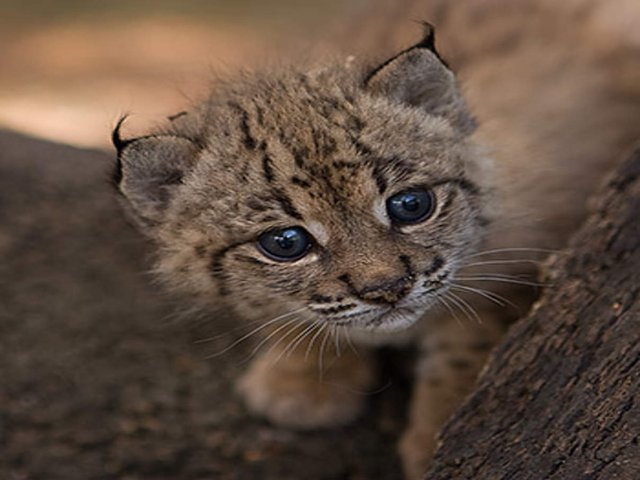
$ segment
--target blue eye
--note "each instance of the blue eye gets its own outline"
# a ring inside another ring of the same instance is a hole
[[[259,250],[270,259],[284,262],[297,260],[306,255],[312,245],[312,241],[311,237],[306,230],[301,227],[288,227],[268,231],[260,235],[258,239]]]
[[[435,208],[435,197],[431,191],[420,189],[411,189],[397,194],[387,199],[386,206],[389,217],[395,222],[405,224],[414,224],[425,220],[431,216]]]

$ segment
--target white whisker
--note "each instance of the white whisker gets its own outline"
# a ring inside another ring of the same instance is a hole
[[[303,311],[307,307],[303,307],[303,308],[289,312],[274,318],[258,327],[252,330],[222,350],[205,358],[213,358],[221,355],[229,351],[236,346],[262,330],[267,327],[275,323],[283,320],[293,315],[295,315]]]
[[[508,260],[500,260],[482,261],[466,264],[461,268],[467,268],[480,266],[487,265],[515,264],[524,264],[528,263],[536,266],[539,266],[542,260],[523,259],[510,259]]]
[[[479,324],[483,324],[482,320],[476,310],[463,298],[459,296],[452,292],[449,292],[449,295],[455,299],[460,302],[467,312],[469,312],[476,321]]]
[[[318,363],[319,369],[319,381],[322,381],[324,371],[323,367],[324,355],[325,350],[327,341],[330,335],[331,331],[329,324],[326,324],[327,328],[325,328],[325,334],[321,343],[319,353],[319,359]]]
[[[305,361],[307,360],[309,356],[314,344],[316,340],[328,326],[325,322],[321,321],[319,322],[318,323],[319,327],[311,339],[307,347],[305,354]]]
[[[436,299],[446,307],[446,308],[450,313],[459,325],[463,324],[455,312],[446,300],[445,297],[446,293],[445,295],[437,296]]]
[[[311,335],[314,330],[318,327],[319,321],[315,320],[308,326],[290,343],[290,347],[288,346],[283,352],[286,356],[288,358],[293,354],[302,341],[310,335]]]
[[[537,282],[521,280],[516,277],[506,275],[496,274],[490,274],[488,275],[481,275],[461,276],[455,277],[456,280],[471,281],[490,281],[506,283],[515,284],[534,287],[547,287],[551,285],[547,284],[544,284]]]
[[[300,317],[295,317],[297,318],[289,319],[285,324],[281,325],[276,329],[259,342],[257,346],[253,349],[249,355],[243,363],[247,362],[254,357],[257,352],[268,342],[276,335],[284,329],[300,321]]]
[[[451,288],[476,294],[483,297],[499,306],[504,307],[509,305],[519,310],[518,306],[506,298],[496,293],[487,290],[454,283],[452,283]]]
[[[451,292],[447,292],[445,295],[448,301],[449,301],[465,316],[468,321],[474,322],[475,320],[466,310],[459,301],[455,298],[453,298]]]
[[[343,331],[347,343],[350,348],[354,353],[357,357],[359,357],[359,353],[355,347],[353,343],[351,338],[349,329],[343,325],[342,329],[342,333]]]
[[[294,325],[290,328],[279,338],[270,346],[265,355],[269,355],[273,351],[284,341],[293,333],[294,335],[299,325]],[[283,354],[291,344],[291,340],[287,345],[281,352],[274,360],[270,362],[270,366],[273,367],[279,361]]]
[[[500,248],[492,249],[475,253],[467,256],[463,259],[468,259],[486,255],[501,253],[528,252],[532,253],[549,254],[557,254],[562,252],[559,250],[549,249],[529,247],[515,247],[511,248]]]

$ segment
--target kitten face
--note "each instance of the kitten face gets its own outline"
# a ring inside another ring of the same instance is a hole
[[[406,327],[419,319],[445,289],[460,260],[478,242],[481,226],[480,189],[469,176],[479,161],[466,137],[473,127],[451,74],[432,50],[419,43],[372,72],[344,70],[338,67],[310,74],[296,72],[244,80],[242,86],[233,86],[192,112],[175,119],[164,132],[124,142],[115,136],[120,155],[120,188],[129,201],[135,216],[160,246],[158,269],[172,287],[192,293],[206,302],[226,298],[247,318],[266,318],[295,311],[303,319],[352,327],[389,331]]]

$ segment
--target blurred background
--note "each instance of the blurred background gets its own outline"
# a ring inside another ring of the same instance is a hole
[[[239,67],[249,67],[283,59],[282,51],[294,45],[298,48],[318,36],[327,35],[326,28],[352,6],[366,4],[366,0],[183,0],[179,1],[161,0],[0,0],[0,128],[8,128],[36,136],[79,146],[104,148],[109,145],[109,132],[117,117],[124,112],[133,114],[130,126],[149,124],[179,110],[203,95],[216,75],[231,73]]]

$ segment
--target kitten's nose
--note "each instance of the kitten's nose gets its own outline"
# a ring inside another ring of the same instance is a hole
[[[366,262],[351,266],[350,272],[343,274],[337,278],[346,285],[350,294],[361,300],[371,303],[392,305],[403,299],[411,290],[415,282],[415,275],[409,257],[403,254],[397,257],[397,261],[391,261],[386,254],[382,260],[368,257]]]
[[[413,277],[404,275],[406,276],[382,281],[374,285],[366,286],[358,292],[358,296],[362,299],[369,302],[381,304],[393,304],[398,302],[408,294],[413,284]]]

